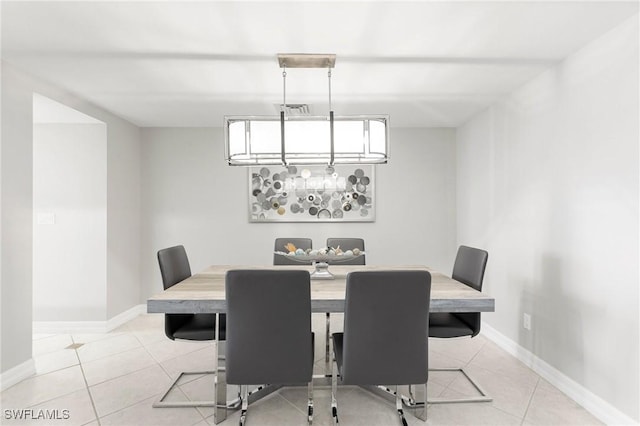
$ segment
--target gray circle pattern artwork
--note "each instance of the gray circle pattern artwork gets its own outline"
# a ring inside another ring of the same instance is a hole
[[[305,167],[299,169],[295,166],[283,167],[273,166],[256,169],[251,176],[251,195],[250,210],[253,218],[262,221],[277,217],[277,220],[284,220],[288,217],[293,220],[306,220],[314,218],[325,221],[362,220],[368,216],[373,207],[371,179],[361,167],[342,172],[333,166],[317,167]]]

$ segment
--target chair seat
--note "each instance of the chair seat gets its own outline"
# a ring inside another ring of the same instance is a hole
[[[196,341],[215,340],[216,314],[195,314],[190,321],[176,330],[173,335],[176,339],[192,340]],[[226,315],[220,315],[220,333],[219,340],[225,340],[226,319]]]
[[[454,314],[450,313],[430,313],[429,318],[429,337],[448,338],[465,336],[469,336],[473,335],[473,329]]]

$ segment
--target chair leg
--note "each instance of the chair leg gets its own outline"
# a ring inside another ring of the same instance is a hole
[[[308,384],[308,425],[311,425],[313,421],[313,380],[311,380]]]
[[[192,407],[216,407],[216,400],[187,401],[164,401],[164,400],[172,390],[176,387],[178,382],[183,375],[196,375],[211,374],[215,375],[216,371],[198,371],[194,372],[180,372],[177,378],[173,381],[169,387],[156,402],[153,403],[153,408],[169,408]]]
[[[327,364],[331,361],[330,346],[330,341],[331,337],[330,332],[330,314],[328,311],[326,314],[326,336],[325,341],[326,339],[325,352],[325,361]]]
[[[435,398],[428,400],[428,403],[434,404],[451,403],[478,402],[490,402],[494,399],[486,394],[487,393],[482,389],[478,383],[473,380],[463,368],[430,368],[429,371],[458,371],[462,373],[468,380],[478,391],[482,396],[459,398]]]
[[[240,385],[241,398],[242,402],[241,413],[239,423],[240,426],[244,426],[245,425],[248,406],[248,385]]]
[[[408,426],[408,424],[404,416],[404,413],[402,405],[402,399],[401,395],[398,391],[397,385],[395,391],[396,395],[396,408],[402,424],[404,426]]]
[[[153,408],[170,408],[193,407],[213,407],[216,412],[220,410],[226,410],[226,408],[234,408],[239,402],[241,398],[231,401],[226,401],[226,386],[221,387],[222,392],[216,392],[216,400],[188,401],[163,401],[177,384],[180,379],[183,375],[198,375],[211,374],[215,376],[216,384],[218,383],[220,378],[224,375],[224,361],[225,363],[224,348],[221,353],[219,349],[221,345],[224,345],[224,341],[215,340],[216,348],[216,352],[218,360],[218,367],[216,371],[205,371],[181,372],[175,380],[156,402],[153,403]],[[215,334],[216,336],[220,333],[216,328]],[[219,325],[219,317],[215,323]]]
[[[426,422],[427,420],[427,391],[428,383],[424,383],[423,385],[416,385],[417,393],[417,398],[414,394],[412,385],[409,386],[410,399],[413,403],[414,411],[414,415],[418,418]]]
[[[338,418],[337,399],[337,365],[334,358],[332,365],[332,383],[331,402],[332,416],[334,424],[337,425],[339,422]]]
[[[406,396],[399,392],[397,386],[393,389],[386,386],[387,385],[368,386],[365,388],[373,393],[381,396],[386,399],[390,396],[396,399],[396,408],[403,422],[405,425],[407,420],[403,420],[404,416],[403,406],[411,410],[411,413],[416,417],[426,422],[427,418],[427,404],[423,401],[426,401],[427,389],[427,383],[418,385],[417,389],[419,389],[417,399],[414,395],[412,385],[409,385],[409,396]]]

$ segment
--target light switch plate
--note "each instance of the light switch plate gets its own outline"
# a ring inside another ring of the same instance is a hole
[[[55,213],[51,212],[43,212],[37,214],[37,224],[42,225],[51,225],[55,224]]]
[[[531,315],[526,313],[524,313],[523,318],[523,327],[527,330],[531,330]]]

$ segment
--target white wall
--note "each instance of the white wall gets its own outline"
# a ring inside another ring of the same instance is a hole
[[[101,321],[107,317],[107,145],[105,124],[74,124],[34,124],[33,143],[33,206],[34,210],[33,261],[33,321]],[[54,215],[53,223],[42,223],[43,215]]]
[[[93,115],[107,123],[107,284],[107,320],[129,309],[140,302],[141,247],[140,242],[141,232],[141,148],[139,128],[117,117],[107,120],[101,115]]]
[[[457,166],[458,242],[486,248],[490,253],[485,284],[486,291],[496,298],[496,313],[483,316],[490,325],[631,418],[640,420],[639,402],[639,229],[638,20],[636,16],[568,58],[458,129],[457,134]],[[523,330],[522,319],[524,312],[532,314],[532,331]]]
[[[32,300],[32,172],[33,92],[39,93],[102,121],[107,124],[107,316],[105,320],[140,303],[140,168],[140,150],[139,129],[130,123],[69,93],[43,81],[31,77],[2,61],[2,117],[1,174],[1,224],[2,228],[1,277],[2,298],[1,325],[0,371],[3,373],[28,361],[31,356]]]
[[[391,159],[389,164],[376,167],[376,198],[378,203],[375,223],[248,223],[247,168],[228,166],[224,160],[223,129],[145,128],[142,132],[142,265],[143,299],[160,291],[162,287],[156,257],[157,249],[183,243],[190,258],[192,270],[196,272],[211,264],[271,264],[273,257],[273,244],[276,237],[311,237],[315,246],[323,246],[327,237],[361,237],[365,239],[368,261],[374,264],[428,264],[440,270],[450,271],[455,253],[455,154],[454,131],[450,129],[391,129]]]
[[[29,83],[20,74],[2,63],[2,143],[0,147],[2,164],[0,170],[2,174],[0,195],[2,199],[1,224],[2,228],[1,277],[0,283],[2,287],[0,330],[1,347],[0,360],[0,371],[4,372],[23,363],[31,358],[32,273],[32,146],[31,142],[32,130],[32,94],[29,90]]]

